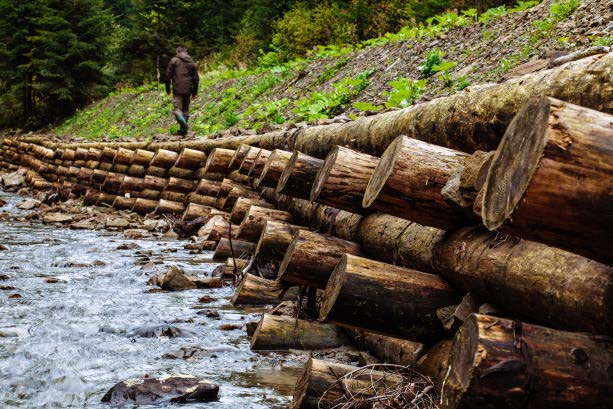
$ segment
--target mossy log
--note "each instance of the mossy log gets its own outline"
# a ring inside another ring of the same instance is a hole
[[[253,205],[251,205],[243,220],[240,225],[238,236],[238,238],[252,242],[257,241],[267,220],[275,220],[289,222],[293,221],[290,212]]]
[[[281,175],[276,188],[277,193],[302,199],[310,200],[312,186],[319,171],[323,165],[324,161],[320,159],[310,156],[296,150],[292,155]]]
[[[344,210],[360,214],[371,212],[361,207],[366,188],[378,162],[379,158],[339,146],[335,146],[330,152],[326,158],[324,163],[315,178],[310,195],[310,200]]]
[[[250,344],[251,350],[258,351],[274,351],[294,349],[305,350],[316,350],[321,349],[334,348],[350,344],[350,342],[344,330],[333,324],[310,321],[284,316],[279,316],[268,314],[264,314],[261,319],[251,340]]]
[[[320,234],[303,229],[299,229],[295,234],[279,267],[278,279],[290,284],[307,286],[321,289],[326,288],[328,280],[336,265],[345,253],[360,255],[361,251],[359,244],[334,237]]]
[[[613,357],[613,340],[606,338],[593,337],[587,334],[566,332],[495,317],[472,314],[460,329],[454,339],[449,360],[449,371],[445,379],[442,392],[442,404],[445,409],[464,408],[517,408],[530,407],[546,409],[568,408],[572,409],[597,408],[609,408],[613,406],[610,381],[611,364]]]
[[[613,116],[551,98],[544,97],[530,101],[517,115],[508,128],[490,166],[483,192],[482,217],[484,225],[491,230],[498,230],[510,234],[564,249],[609,264],[613,264],[613,253],[611,246],[611,232],[613,228]]]
[[[471,211],[465,212],[463,208],[447,202],[440,192],[454,173],[459,170],[467,154],[402,136],[392,142],[383,154],[374,171],[363,196],[362,205],[367,208],[407,219],[421,224],[448,230],[468,224],[476,224]]]
[[[292,156],[292,152],[285,151],[280,149],[275,149],[268,157],[257,182],[256,187],[267,187],[272,188],[276,187],[283,172]]]
[[[445,332],[436,314],[437,309],[457,304],[462,299],[462,295],[456,291],[439,276],[425,273],[351,255],[344,254],[334,269],[324,293],[320,314],[321,319],[353,327],[418,341],[433,341]]]
[[[213,260],[224,260],[229,257],[242,258],[247,258],[251,256],[254,252],[255,244],[251,242],[240,240],[232,240],[232,242],[227,238],[221,238],[218,243],[215,249],[213,256]]]

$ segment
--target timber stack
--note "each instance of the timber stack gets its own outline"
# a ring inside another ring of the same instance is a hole
[[[107,205],[144,214],[168,214],[187,224],[222,265],[222,275],[237,283],[233,301],[236,305],[298,303],[299,316],[278,315],[276,308],[263,315],[251,338],[252,350],[326,349],[351,344],[367,350],[381,362],[410,368],[430,377],[442,408],[613,408],[611,368],[613,364],[613,147],[613,85],[611,81],[612,53],[584,59],[473,92],[465,92],[405,109],[348,122],[218,139],[158,143],[54,143],[33,138],[5,138],[0,146],[0,170],[23,170],[34,189],[55,189],[83,198],[86,205]],[[344,375],[360,373],[358,367],[310,359],[296,386],[292,408],[332,408],[347,391],[358,391],[360,383],[377,383],[365,396],[371,398],[401,379],[381,366],[349,379]]]

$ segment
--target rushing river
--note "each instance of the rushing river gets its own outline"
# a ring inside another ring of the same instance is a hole
[[[190,374],[220,384],[220,401],[215,403],[175,405],[182,408],[281,408],[287,406],[298,368],[285,366],[283,358],[277,355],[262,356],[249,351],[248,338],[244,329],[225,331],[219,328],[224,324],[241,324],[254,319],[257,311],[237,310],[228,302],[234,289],[195,290],[166,293],[148,293],[146,272],[154,271],[163,272],[171,265],[177,265],[191,273],[209,275],[215,265],[204,262],[212,253],[188,254],[181,241],[132,240],[107,232],[61,229],[34,224],[0,221],[0,243],[8,247],[8,251],[0,251],[0,273],[11,277],[0,282],[0,286],[10,286],[16,289],[0,291],[0,408],[107,408],[100,401],[105,392],[118,381],[147,374],[153,377],[171,374]],[[139,326],[169,323],[192,333],[189,337],[162,337],[152,338],[130,337],[125,333]],[[161,358],[165,354],[191,345],[212,349],[211,355],[192,361]],[[0,191],[0,197],[9,203],[0,210],[18,214],[16,206],[23,198]],[[117,250],[119,245],[136,242],[140,249]],[[221,319],[207,318],[206,310],[218,310]],[[215,300],[205,305],[197,301],[205,294]],[[61,282],[47,283],[48,278],[58,278]],[[141,253],[153,252],[148,260]],[[20,294],[22,298],[10,298],[14,294]]]

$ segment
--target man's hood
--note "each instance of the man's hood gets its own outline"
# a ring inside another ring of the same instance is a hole
[[[176,56],[182,60],[187,63],[193,62],[193,59],[186,53],[180,53],[176,55]]]

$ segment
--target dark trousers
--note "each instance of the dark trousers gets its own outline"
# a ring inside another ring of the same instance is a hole
[[[172,98],[173,108],[173,113],[181,113],[185,116],[189,115],[190,95],[177,94],[173,94],[173,100]]]

